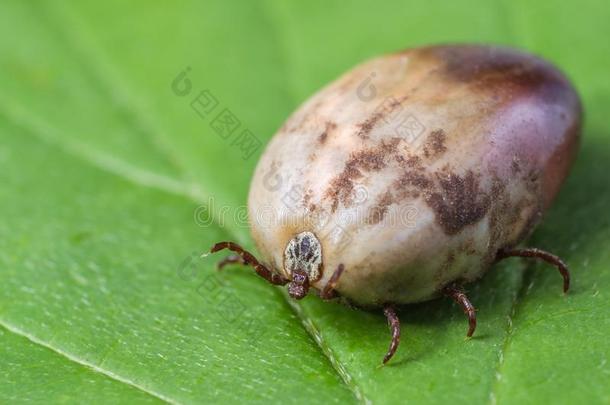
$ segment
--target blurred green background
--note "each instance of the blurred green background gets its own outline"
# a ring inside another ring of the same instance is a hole
[[[537,404],[610,403],[609,321],[610,253],[610,131],[607,112],[610,107],[610,7],[607,1],[310,1],[100,2],[3,0],[0,11],[0,403],[144,403],[402,403]],[[545,56],[570,75],[583,98],[586,116],[582,149],[574,170],[554,207],[528,244],[562,254],[573,270],[574,289],[563,298],[558,275],[546,266],[513,259],[495,267],[481,282],[469,287],[470,297],[479,310],[477,336],[465,342],[466,321],[458,308],[443,299],[402,310],[403,338],[398,354],[387,367],[377,368],[390,337],[382,314],[356,311],[310,297],[296,305],[248,271],[235,267],[216,275],[211,261],[196,257],[218,239],[234,239],[252,247],[242,216],[251,175],[262,147],[246,160],[242,149],[214,133],[211,115],[197,115],[190,102],[204,91],[264,145],[291,112],[314,91],[366,58],[407,47],[438,42],[484,42],[515,46]],[[191,87],[189,95],[176,95],[171,82],[187,68]],[[222,219],[216,214],[221,206],[231,207],[231,215]]]

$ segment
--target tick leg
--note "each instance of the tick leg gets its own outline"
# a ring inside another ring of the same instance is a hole
[[[279,285],[283,285],[287,284],[289,280],[286,279],[282,276],[272,272],[262,264],[250,253],[237,244],[232,242],[225,242],[216,243],[210,250],[210,253],[214,253],[221,250],[226,249],[235,252],[240,259],[241,263],[252,266],[258,275],[262,277],[272,284]],[[228,263],[238,261],[233,259],[231,256],[219,263],[223,265]]]
[[[469,328],[467,333],[467,337],[471,337],[476,329],[476,311],[474,307],[471,303],[462,289],[454,285],[446,287],[442,290],[443,294],[447,296],[452,298],[457,304],[461,306],[464,312],[468,316],[469,324]]]
[[[514,257],[514,256],[530,258],[539,258],[557,267],[563,279],[563,292],[565,293],[569,290],[570,284],[570,274],[567,265],[557,256],[545,251],[535,248],[524,248],[522,249],[504,249],[499,251],[496,258],[496,261],[509,257]]]
[[[242,258],[238,255],[234,254],[235,255],[230,255],[218,262],[217,266],[219,270],[220,270],[227,265],[236,263],[239,264],[246,264]]]
[[[338,295],[334,289],[340,277],[344,270],[344,264],[339,264],[337,268],[327,283],[322,290],[319,295],[322,299],[327,300],[333,299],[338,296]]]
[[[398,316],[396,314],[394,307],[390,305],[386,305],[384,308],[384,313],[386,317],[392,333],[392,337],[390,345],[388,350],[383,360],[383,364],[385,364],[392,358],[396,351],[399,345],[400,341],[400,324]]]

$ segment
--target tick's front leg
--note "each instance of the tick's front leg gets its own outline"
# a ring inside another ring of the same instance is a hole
[[[344,264],[339,264],[337,268],[327,283],[322,290],[319,295],[323,300],[329,300],[337,297],[338,295],[334,289],[340,277],[344,270]]]
[[[221,268],[230,263],[239,263],[253,267],[257,274],[265,279],[272,284],[277,285],[286,285],[289,281],[282,276],[271,272],[267,267],[262,264],[249,252],[245,250],[239,245],[233,242],[227,241],[223,241],[212,246],[209,253],[214,253],[223,249],[227,249],[236,253],[236,255],[232,255],[220,261],[218,265]]]

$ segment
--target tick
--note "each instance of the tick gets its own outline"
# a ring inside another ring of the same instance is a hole
[[[312,96],[291,116],[272,139],[259,160],[250,188],[248,206],[251,233],[263,261],[233,242],[220,242],[211,247],[211,253],[226,249],[235,252],[220,263],[220,268],[230,262],[248,265],[271,284],[287,286],[289,296],[300,300],[313,290],[324,300],[336,298],[363,308],[382,308],[391,328],[391,344],[383,359],[384,365],[394,354],[400,341],[400,324],[395,307],[447,296],[460,305],[469,320],[467,336],[472,336],[476,327],[476,313],[462,286],[481,277],[496,261],[515,256],[541,259],[555,266],[563,278],[563,291],[567,293],[571,279],[566,265],[559,257],[539,249],[518,247],[534,229],[560,189],[578,150],[582,115],[579,97],[567,78],[551,64],[533,55],[507,48],[478,45],[449,45],[417,48],[375,58],[356,67]]]

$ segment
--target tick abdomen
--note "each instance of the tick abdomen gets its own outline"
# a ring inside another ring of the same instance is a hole
[[[574,158],[580,125],[580,104],[576,94],[564,76],[549,64],[528,54],[502,48],[478,46],[440,46],[412,50],[376,58],[353,69],[309,99],[288,120],[272,140],[258,164],[250,189],[249,206],[251,229],[258,248],[276,272],[289,276],[283,266],[286,245],[300,232],[312,232],[320,242],[323,254],[321,269],[335,269],[342,262],[346,269],[335,289],[350,301],[363,306],[424,301],[433,297],[451,281],[477,279],[494,261],[498,250],[516,245],[528,235],[556,194]],[[333,274],[327,270],[311,285],[321,289]]]
[[[581,105],[575,90],[558,70],[536,57],[510,49],[475,45],[424,47],[378,58],[360,65],[316,94],[295,112],[272,139],[260,160],[250,187],[249,210],[252,234],[265,262],[231,241],[216,242],[209,252],[227,249],[235,253],[220,262],[219,267],[232,263],[246,264],[271,284],[286,286],[289,297],[302,300],[313,287],[319,290],[319,298],[329,300],[339,296],[360,306],[382,306],[393,336],[382,363],[386,364],[394,355],[400,342],[400,323],[395,306],[427,300],[441,294],[453,299],[468,317],[467,338],[474,334],[477,322],[475,309],[462,288],[463,283],[476,279],[496,261],[510,257],[537,258],[555,266],[563,278],[563,292],[569,291],[570,275],[567,265],[557,256],[537,248],[514,248],[532,231],[555,196],[570,167],[577,149],[581,120]]]

